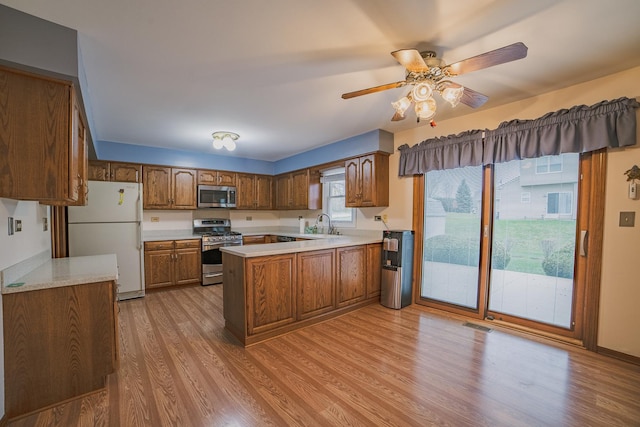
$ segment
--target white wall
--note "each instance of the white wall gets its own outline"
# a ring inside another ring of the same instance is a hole
[[[607,171],[605,226],[603,266],[601,281],[601,300],[599,318],[598,345],[619,352],[640,358],[640,312],[637,308],[640,297],[640,283],[635,267],[640,264],[638,245],[640,234],[640,201],[630,201],[626,195],[626,178],[622,173],[635,164],[640,166],[640,148],[609,150]],[[606,77],[491,109],[484,109],[462,118],[438,122],[434,129],[427,124],[395,134],[394,149],[405,143],[411,146],[429,138],[459,133],[471,129],[495,129],[501,122],[516,119],[536,119],[547,113],[578,105],[592,105],[604,100],[613,100],[621,97],[640,98],[640,66],[632,69]],[[412,211],[412,178],[397,178],[398,156],[397,151],[392,157],[390,183],[391,191],[389,219],[410,228]],[[618,228],[619,211],[634,211],[638,217],[634,228]],[[456,108],[468,108],[463,105]]]
[[[26,202],[0,198],[0,271],[4,269],[50,249],[51,245],[50,231],[43,231],[43,218],[46,218],[50,228],[49,207],[40,205],[36,202]],[[12,343],[5,343],[3,336],[0,342],[0,414],[4,415],[4,346]],[[9,216],[22,221],[22,230],[9,237],[8,233],[8,220]],[[0,294],[0,331],[3,331],[3,324],[2,303]]]

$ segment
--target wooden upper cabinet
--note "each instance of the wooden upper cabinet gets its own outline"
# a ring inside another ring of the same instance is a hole
[[[275,209],[293,209],[292,190],[292,180],[290,174],[283,174],[275,177]]]
[[[0,197],[22,200],[35,200],[47,204],[71,204],[78,201],[85,193],[86,169],[86,128],[78,122],[83,120],[76,103],[76,96],[72,82],[50,78],[5,67],[0,67]]]
[[[198,178],[197,183],[200,185],[208,185],[231,186],[236,186],[237,181],[235,172],[224,171],[208,170],[198,170]]]
[[[89,169],[88,180],[103,181],[128,182],[137,183],[141,181],[142,175],[142,165],[138,164],[122,162],[92,161],[89,161]]]
[[[185,169],[180,169],[172,168],[171,182],[172,200],[172,209],[197,209],[197,197],[196,190],[197,176],[195,170]]]
[[[275,200],[276,209],[294,209],[298,210],[311,209],[322,209],[321,192],[319,189],[320,181],[320,174],[318,170],[304,169],[289,173],[275,176],[275,185],[276,189]]]
[[[195,170],[174,168],[158,166],[151,166],[143,165],[143,181],[144,185],[143,194],[143,207],[146,209],[197,209],[196,185],[197,181],[197,174]]]
[[[272,181],[273,181],[271,176],[261,175],[256,175],[254,180],[255,186],[255,193],[256,209],[268,210],[272,209]]]
[[[389,159],[387,154],[380,153],[377,153],[346,160],[345,167],[346,207],[364,207],[389,206]]]
[[[268,210],[272,208],[272,177],[265,175],[257,175],[237,173],[236,180],[237,199],[236,204],[236,209],[255,209]]]

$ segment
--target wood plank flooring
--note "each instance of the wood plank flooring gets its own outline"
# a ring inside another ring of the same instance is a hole
[[[339,317],[245,349],[223,331],[222,286],[197,286],[151,293],[141,299],[120,302],[121,363],[118,372],[110,376],[104,391],[10,422],[9,426],[317,426],[420,426],[439,425],[462,426],[621,426],[640,425],[640,367],[562,344],[496,329],[486,332],[463,326],[464,321],[412,306],[397,312],[375,304]]]

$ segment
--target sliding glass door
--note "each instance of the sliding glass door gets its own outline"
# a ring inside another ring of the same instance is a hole
[[[476,317],[501,320],[547,331],[572,336],[575,324],[577,296],[581,295],[580,284],[575,279],[579,222],[580,156],[575,153],[494,164],[490,167],[469,167],[429,172],[425,174],[421,189],[423,197],[421,263],[419,303],[469,315]]]
[[[426,176],[424,218],[423,276],[421,287],[421,296],[436,301],[472,309],[478,309],[478,269],[480,257],[481,216],[483,167],[478,166],[428,172]]]
[[[569,329],[572,323],[573,285],[577,220],[579,165],[579,154],[565,154],[534,159],[518,160],[496,164],[494,175],[494,202],[491,251],[492,257],[489,288],[488,315],[495,317],[507,315]]]

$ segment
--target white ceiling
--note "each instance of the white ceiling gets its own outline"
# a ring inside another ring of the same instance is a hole
[[[405,70],[389,53],[403,47],[435,50],[448,64],[519,41],[529,46],[527,58],[454,78],[458,82],[490,97],[483,110],[640,65],[640,0],[203,0],[0,0],[3,4],[77,30],[89,91],[83,97],[93,119],[93,139],[212,153],[211,132],[225,130],[241,134],[237,150],[229,155],[273,161],[379,128],[393,133],[429,123],[416,123],[413,115],[401,122],[390,122],[393,112],[390,103],[403,95],[406,89],[394,89],[344,101],[340,94],[404,79]],[[436,121],[474,112],[463,104],[452,110],[439,101]],[[630,96],[638,96],[639,88],[632,88]]]

